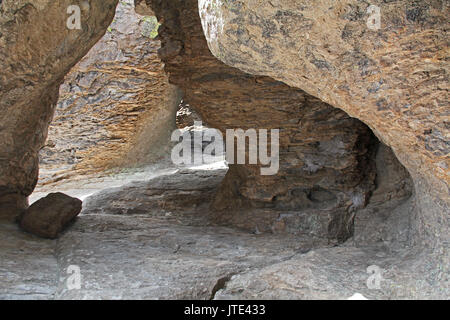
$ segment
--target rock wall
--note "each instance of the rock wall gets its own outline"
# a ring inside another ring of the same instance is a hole
[[[365,206],[375,185],[375,152],[377,140],[366,126],[359,121],[302,91],[267,77],[254,76],[222,63],[209,52],[198,13],[197,1],[155,1],[139,2],[138,6],[153,10],[162,24],[159,30],[162,46],[159,53],[164,63],[170,82],[183,89],[185,101],[198,113],[208,126],[222,130],[236,128],[248,129],[253,128],[280,129],[280,172],[274,176],[260,176],[260,165],[232,165],[213,204],[213,219],[219,222],[259,231],[309,233],[328,238],[332,241],[343,241],[351,235],[355,210]],[[297,222],[292,226],[292,215]]]
[[[163,69],[163,64],[156,53],[160,47],[160,41],[154,39],[158,25],[156,17],[136,15],[133,0],[119,2],[114,20],[103,37],[76,66],[71,69],[60,89],[59,98],[53,120],[49,128],[48,140],[40,153],[40,174],[38,187],[77,176],[100,172],[114,168],[129,168],[159,160],[164,155],[169,153],[170,134],[175,128],[175,115],[179,97],[176,88],[168,83],[168,78]]]
[[[183,89],[185,99],[209,126],[224,130],[230,128],[280,128],[281,154],[280,172],[274,176],[260,176],[260,165],[232,165],[213,204],[212,218],[217,221],[259,231],[311,233],[335,241],[343,241],[353,233],[354,212],[366,206],[375,187],[377,140],[364,124],[301,90],[265,76],[254,76],[224,64],[211,54],[206,40],[214,39],[210,46],[215,54],[220,45],[220,37],[214,38],[209,33],[217,23],[213,15],[223,10],[237,11],[238,1],[211,8],[200,2],[200,11],[205,23],[202,28],[197,1],[148,1],[138,1],[138,10],[157,15],[163,24],[160,30],[162,45],[159,53],[171,82]],[[154,55],[155,48],[146,41],[145,33],[154,37],[154,31],[138,18],[125,18],[119,8],[116,23],[108,29],[108,34],[68,77],[52,131],[58,139],[50,141],[43,153],[47,173],[62,159],[67,158],[67,166],[77,170],[102,170],[109,167],[143,161],[151,151],[147,142],[165,132],[171,113],[163,110],[178,93],[167,85],[167,78],[161,73],[161,62]],[[45,2],[33,5],[23,2],[12,4],[7,1],[2,3],[2,35],[1,40],[6,44],[1,53],[5,61],[12,60],[2,78],[2,124],[3,162],[0,189],[6,214],[26,205],[26,197],[34,188],[37,178],[37,151],[42,146],[58,95],[57,89],[65,74],[102,34],[110,20],[114,4],[105,7],[80,1],[86,26],[79,31],[65,28],[67,15],[61,15],[60,6],[53,7]],[[442,202],[433,203],[430,189],[442,190],[426,175],[409,168],[415,181],[418,198],[414,221],[418,233],[445,233],[446,218],[443,214],[447,198],[440,193],[435,197]],[[66,35],[59,46],[55,38],[38,37],[40,29],[26,30],[11,21],[32,23],[38,14],[41,27],[58,26]],[[69,59],[68,47],[82,40],[75,35],[94,38],[73,53],[76,59]],[[127,29],[138,27],[143,23],[143,34],[131,39]],[[363,117],[384,141],[391,142],[378,127]],[[26,90],[32,92],[36,107],[29,107]],[[132,15],[130,2],[123,2],[124,15]],[[22,112],[27,105],[30,117],[23,117]],[[55,180],[65,176],[56,170]],[[126,47],[122,39],[130,41],[131,49]],[[12,57],[13,48],[22,54]],[[155,122],[161,123],[159,129],[151,127]],[[46,14],[59,16],[50,21]],[[371,108],[367,105],[360,100],[361,108]],[[129,78],[136,87],[131,91]],[[172,90],[167,99],[161,96]],[[102,14],[92,18],[102,8]],[[287,10],[281,17],[290,16]],[[313,65],[327,65],[316,61]],[[214,0],[209,4],[221,4]]]
[[[216,57],[230,65],[252,74],[269,76],[293,87],[300,88],[369,125],[379,139],[392,148],[397,156],[413,176],[417,197],[417,208],[414,220],[417,243],[434,245],[434,240],[448,242],[449,210],[450,156],[448,112],[449,108],[448,48],[449,2],[437,0],[421,1],[364,1],[350,0],[340,1],[326,0],[312,1],[199,0],[199,9],[209,47]],[[377,5],[380,10],[380,28],[375,27],[377,18],[373,12],[368,14],[369,5]]]
[[[27,205],[26,197],[34,190],[38,177],[38,152],[46,140],[48,126],[52,118],[58,97],[58,89],[65,75],[89,50],[103,35],[112,21],[118,0],[92,1],[68,0],[55,1],[45,0],[34,1],[22,0],[5,0],[0,3],[0,58],[2,71],[0,75],[0,216],[11,217]],[[68,6],[77,4],[81,7],[81,30],[72,30],[67,27],[67,20],[70,16],[67,12]]]
[[[446,54],[444,32],[448,10],[442,1],[378,1],[388,16],[382,19],[388,28],[376,34],[379,42],[365,30],[365,1],[316,1],[313,5],[305,1],[199,1],[211,50],[221,59],[250,73],[226,65],[210,54],[195,0],[140,0],[136,8],[148,15],[155,13],[162,21],[160,52],[171,82],[182,87],[186,102],[195,109],[209,126],[220,128],[281,128],[281,168],[277,176],[261,177],[257,166],[232,166],[214,198],[212,209],[207,206],[224,172],[182,172],[107,190],[89,199],[86,214],[57,242],[49,242],[18,232],[16,225],[0,222],[2,278],[0,294],[7,298],[79,298],[281,298],[346,298],[358,291],[370,298],[448,298],[448,152]],[[0,76],[0,216],[11,217],[27,205],[26,199],[36,184],[38,168],[37,154],[44,142],[64,75],[84,56],[110,25],[117,1],[4,1],[0,1],[0,56],[3,70]],[[116,112],[118,122],[107,120],[98,134],[107,142],[119,135],[127,147],[145,145],[145,140],[131,140],[140,119],[152,122],[144,113],[128,115],[121,106]],[[87,285],[80,291],[65,291],[62,278],[56,279],[75,261],[80,262]],[[98,157],[87,151],[82,159],[72,158],[81,168],[110,166],[104,160],[108,151],[97,145]],[[77,31],[65,29],[67,6],[76,3],[82,8],[82,29]],[[367,265],[381,266],[385,281],[379,291],[367,287]],[[412,175],[413,181],[390,148],[378,142],[369,128],[350,114],[369,124],[379,138],[391,146]],[[82,70],[80,79],[70,80],[76,88],[89,84],[91,73]],[[255,234],[211,225],[217,222],[253,230]],[[128,97],[137,104],[145,100],[147,91]],[[259,234],[263,231],[298,234],[302,236]],[[78,142],[92,152],[88,136]],[[334,244],[347,239],[356,229],[353,239],[336,248]],[[57,118],[56,127],[65,128],[64,118]],[[104,273],[121,275],[107,282]],[[410,249],[411,239],[422,245]],[[195,281],[180,283],[180,276]],[[116,147],[115,152],[134,154]],[[116,131],[120,124],[127,132]],[[110,71],[105,64],[100,72]]]

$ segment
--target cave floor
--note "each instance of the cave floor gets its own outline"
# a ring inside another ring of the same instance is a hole
[[[20,231],[15,224],[0,223],[0,299],[346,299],[358,293],[370,299],[425,297],[440,297],[434,282],[441,278],[422,280],[416,273],[424,266],[419,257],[422,253],[407,248],[394,251],[383,245],[358,247],[352,240],[338,247],[330,247],[325,240],[284,234],[260,234],[213,224],[208,219],[208,202],[226,172],[226,168],[198,169],[169,170],[150,179],[131,181],[99,191],[84,200],[82,213],[58,240],[45,240]],[[72,276],[71,265],[79,268],[81,276],[80,289],[67,286]],[[372,274],[367,271],[368,266],[376,266]],[[383,271],[382,278],[378,277],[377,268]]]

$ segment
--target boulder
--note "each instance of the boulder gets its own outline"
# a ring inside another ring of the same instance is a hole
[[[76,198],[71,197],[62,193],[52,193],[47,196],[37,201],[26,210],[20,220],[20,225],[22,229],[36,235],[47,238],[55,239],[81,211],[82,207],[82,201]]]

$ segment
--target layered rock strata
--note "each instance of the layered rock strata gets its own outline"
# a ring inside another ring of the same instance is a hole
[[[38,151],[43,145],[47,136],[47,130],[57,103],[59,86],[68,72],[89,50],[103,35],[113,19],[118,0],[94,1],[67,0],[57,1],[42,0],[38,1],[22,0],[18,1],[6,0],[0,3],[0,59],[2,66],[0,79],[0,216],[12,217],[27,206],[26,198],[33,190],[38,180]],[[80,19],[81,29],[68,28],[67,20],[71,17],[67,9],[72,5],[77,5],[80,10]]]
[[[103,37],[76,66],[71,69],[60,89],[60,95],[53,120],[49,128],[48,141],[40,153],[40,179],[38,187],[89,174],[98,174],[109,169],[130,168],[156,161],[168,153],[170,134],[175,128],[175,114],[179,96],[176,88],[169,84],[162,63],[157,54],[161,42],[154,39],[158,24],[154,16],[140,16],[135,13],[133,0],[119,2],[114,20]]]
[[[198,13],[197,1],[155,1],[146,1],[147,7],[152,9],[162,24],[159,30],[162,47],[159,52],[170,81],[184,90],[184,100],[193,108],[210,127],[219,128],[224,134],[226,129],[280,129],[280,170],[275,176],[260,176],[260,165],[232,165],[213,204],[215,212],[212,219],[249,229],[263,231],[296,231],[284,225],[284,218],[279,218],[285,213],[287,217],[293,212],[307,212],[306,216],[317,217],[313,222],[308,219],[302,221],[309,226],[309,232],[340,241],[352,234],[353,214],[359,208],[364,207],[374,186],[375,172],[374,160],[377,140],[366,126],[359,121],[296,88],[292,88],[268,77],[253,76],[226,65],[213,56],[209,50]]]
[[[449,1],[434,0],[424,1],[359,1],[355,0],[337,1],[328,0],[308,1],[200,0],[199,10],[210,49],[216,57],[230,65],[252,74],[269,76],[293,87],[300,88],[367,124],[381,141],[392,148],[398,158],[413,176],[417,197],[417,208],[413,218],[416,243],[434,247],[439,242],[449,242],[449,194],[450,138],[448,117],[449,107],[448,47]]]

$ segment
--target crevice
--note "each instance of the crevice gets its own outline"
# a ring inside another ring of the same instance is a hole
[[[210,296],[209,300],[214,300],[216,295],[219,290],[225,289],[227,284],[235,274],[232,274],[225,276],[218,279],[216,283],[211,292],[211,296]]]

